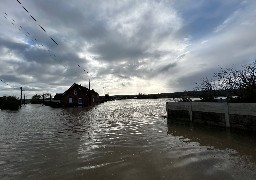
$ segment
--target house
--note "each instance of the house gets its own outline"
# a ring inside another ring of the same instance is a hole
[[[98,93],[94,91],[94,90],[93,88],[90,92],[91,98],[91,105],[94,106],[98,104],[99,104],[99,94]]]
[[[72,107],[79,106],[84,107],[93,106],[97,104],[98,104],[99,94],[93,90],[91,90],[83,86],[74,83],[70,88],[63,93],[62,94],[58,93],[54,96],[53,101],[59,102],[61,106],[66,107]]]

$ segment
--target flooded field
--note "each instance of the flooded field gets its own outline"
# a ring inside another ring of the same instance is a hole
[[[166,115],[165,106],[166,98],[157,100],[126,100],[107,102],[91,109],[78,108],[62,109],[53,109],[49,107],[38,105],[27,105],[17,112],[5,111],[0,111],[0,179],[125,179],[205,179],[256,179],[256,143],[255,136],[238,132],[233,132],[223,129],[172,124],[168,126],[167,120],[162,116]]]

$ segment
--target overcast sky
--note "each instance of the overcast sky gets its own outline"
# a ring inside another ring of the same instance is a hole
[[[139,0],[18,0],[0,0],[0,80],[0,96],[7,95],[14,95],[19,96],[18,88],[22,86],[25,94],[29,97],[34,94],[51,93],[53,94],[63,92],[75,82],[88,87],[88,80],[91,79],[91,87],[101,95],[105,93],[118,94],[159,93],[192,90],[201,77],[210,77],[222,67],[237,66],[251,62],[255,59],[256,51],[256,0]]]

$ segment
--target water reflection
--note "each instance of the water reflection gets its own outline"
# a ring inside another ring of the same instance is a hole
[[[198,142],[202,146],[207,146],[211,149],[219,149],[223,150],[228,149],[234,153],[240,154],[245,156],[251,160],[251,161],[256,162],[256,142],[253,137],[255,137],[256,133],[249,133],[242,131],[234,130],[236,131],[230,131],[230,129],[212,127],[208,126],[204,126],[189,124],[191,125],[185,124],[177,124],[173,123],[168,125],[168,134],[179,137],[186,142]]]
[[[82,179],[160,179],[241,179],[245,176],[249,179],[255,179],[255,150],[256,144],[253,138],[246,136],[233,134],[223,130],[177,125],[167,126],[164,117],[166,100],[132,100],[114,101],[102,104],[91,109],[81,108],[53,109],[44,106],[28,105],[20,111],[15,113],[6,111],[0,111],[0,170],[0,179]]]

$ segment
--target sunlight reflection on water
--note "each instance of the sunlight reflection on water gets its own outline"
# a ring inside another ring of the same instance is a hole
[[[195,127],[180,125],[168,125],[163,116],[166,115],[165,106],[166,98],[157,100],[127,100],[107,102],[91,109],[79,108],[55,109],[39,105],[27,105],[17,112],[0,111],[0,170],[0,179],[7,179],[11,178],[20,179],[63,179],[73,179],[85,177],[89,179],[155,179],[159,178],[166,179],[241,179],[245,177],[249,179],[255,179],[256,143],[254,139],[246,135],[236,135],[222,129],[221,130],[204,127]]]

